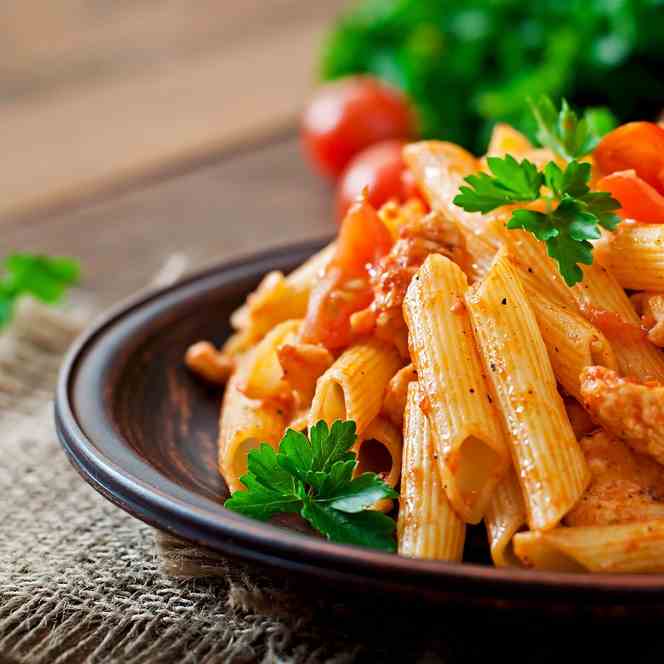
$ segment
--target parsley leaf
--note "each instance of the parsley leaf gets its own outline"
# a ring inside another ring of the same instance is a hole
[[[298,513],[317,530],[333,541],[363,545],[389,551],[395,550],[394,532],[395,520],[369,508],[381,499],[399,497],[377,474],[365,473],[353,479],[352,475],[357,463],[356,456],[350,449],[356,441],[355,423],[336,421],[330,429],[322,420],[310,429],[311,441],[302,433],[289,429],[282,438],[277,452],[265,443],[248,454],[248,473],[240,479],[246,490],[236,491],[225,503],[226,508],[253,518],[265,521],[275,514],[284,512]]]
[[[302,512],[303,517],[330,540],[341,543],[361,545],[393,552],[395,548],[394,536],[395,521],[381,512],[367,510],[356,513],[345,513],[327,505],[310,500],[305,502]]]
[[[464,178],[470,187],[462,186],[459,193],[452,202],[468,211],[486,213],[500,206],[520,202],[527,202],[536,200],[539,196],[540,189],[544,181],[544,176],[538,171],[536,166],[525,158],[522,162],[517,162],[511,155],[507,155],[503,158],[495,157],[488,157],[487,162],[492,175],[485,173],[477,173]]]
[[[515,210],[507,224],[507,229],[524,229],[546,243],[548,254],[558,262],[559,269],[566,283],[571,286],[582,280],[583,274],[578,264],[592,264],[592,245],[590,241],[601,237],[600,226],[613,231],[620,220],[615,214],[620,204],[605,192],[591,192],[589,185],[591,174],[591,165],[573,160],[569,162],[564,170],[553,161],[547,163],[541,172],[527,160],[519,162],[508,155],[505,159],[489,160],[493,177],[485,173],[471,175],[465,180],[475,188],[462,187],[454,202],[469,212],[480,211],[485,213],[509,202],[524,202],[539,199],[541,187],[546,186],[552,194],[544,197],[553,209],[547,213],[523,209]]]
[[[559,111],[548,96],[544,95],[537,98],[528,100],[529,106],[537,124],[537,138],[542,145],[550,149],[560,157],[568,161],[580,158],[592,152],[598,144],[602,136],[615,126],[615,120],[607,109],[588,109],[580,120],[577,115],[570,107],[564,98]]]
[[[4,262],[5,275],[0,280],[0,328],[11,320],[15,301],[22,295],[30,295],[45,302],[50,304],[58,302],[69,287],[77,283],[80,277],[80,267],[77,261],[69,258],[53,257],[23,253],[17,253],[8,256]]]

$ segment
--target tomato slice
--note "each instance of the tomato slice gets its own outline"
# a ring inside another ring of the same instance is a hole
[[[637,175],[634,169],[611,174],[600,179],[596,185],[598,189],[608,191],[621,205],[619,212],[621,216],[645,223],[664,223],[664,197],[653,187]]]
[[[393,242],[389,231],[368,201],[364,192],[363,196],[353,205],[343,221],[338,237],[335,255],[322,279],[315,286],[311,294],[301,336],[304,343],[321,343],[329,349],[342,348],[351,342],[351,330],[350,319],[352,314],[369,306],[373,298],[369,277],[368,268],[389,252]]]
[[[389,252],[393,242],[388,229],[378,216],[377,212],[367,199],[366,189],[351,207],[343,221],[337,241],[337,249],[332,263],[341,269],[347,278],[367,275],[367,265],[375,263],[383,256]]]
[[[610,174],[619,171],[634,170],[639,177],[657,190],[660,194],[664,194],[664,128],[657,124],[649,122],[632,122],[621,126],[606,135],[602,140],[594,152],[595,161],[603,174]]]

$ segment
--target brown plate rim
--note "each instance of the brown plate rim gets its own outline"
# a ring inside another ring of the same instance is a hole
[[[67,354],[60,372],[55,399],[55,420],[58,437],[72,464],[92,487],[112,502],[150,525],[229,555],[335,582],[351,583],[388,592],[431,597],[457,591],[475,597],[561,598],[572,593],[577,600],[585,599],[597,604],[660,602],[664,596],[664,575],[578,574],[491,567],[475,564],[417,560],[354,546],[337,544],[236,515],[216,502],[183,487],[163,475],[133,451],[114,424],[102,396],[103,367],[114,360],[134,335],[178,303],[216,288],[295,263],[322,247],[325,241],[318,240],[262,252],[204,269],[173,285],[137,295],[111,309],[76,340]],[[73,387],[82,380],[89,396],[86,403],[75,403]]]

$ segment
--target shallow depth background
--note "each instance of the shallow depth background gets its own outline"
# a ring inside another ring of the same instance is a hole
[[[316,56],[326,28],[345,2],[340,0],[130,0],[6,0],[0,4],[0,144],[2,148],[0,218],[60,202],[128,180],[143,172],[164,168],[168,163],[260,136],[292,123],[314,81]]]

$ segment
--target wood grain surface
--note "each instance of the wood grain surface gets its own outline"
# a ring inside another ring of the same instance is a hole
[[[48,3],[36,0],[7,0],[0,8],[3,38],[0,42],[0,144],[2,148],[0,216],[7,217],[79,198],[184,160],[216,152],[232,143],[259,136],[292,124],[315,78],[316,55],[326,30],[345,0],[259,0],[186,2],[182,0],[138,1],[64,0]]]
[[[311,173],[302,159],[297,138],[291,131],[274,136],[269,141],[181,167],[159,179],[138,182],[135,188],[113,192],[110,197],[34,218],[9,219],[0,226],[0,247],[4,250],[43,252],[79,257],[83,267],[83,287],[92,292],[101,305],[107,305],[145,286],[168,257],[175,253],[184,254],[192,268],[270,247],[323,236],[333,232],[331,195],[326,184]]]

